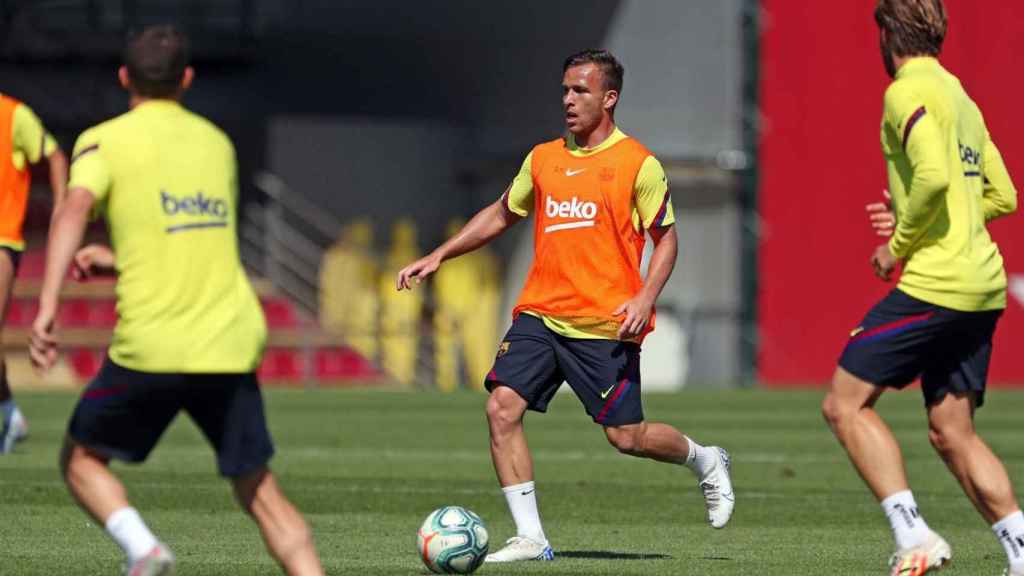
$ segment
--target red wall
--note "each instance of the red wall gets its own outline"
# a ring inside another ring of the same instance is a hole
[[[875,278],[867,261],[880,239],[873,235],[865,217],[864,204],[878,200],[886,183],[879,142],[882,95],[888,82],[880,57],[872,1],[795,2],[791,0],[761,0],[764,12],[761,51],[761,104],[763,119],[760,165],[760,208],[763,224],[759,261],[759,378],[769,386],[828,382],[846,339],[870,306],[893,286]],[[1024,12],[1017,1],[985,2],[981,11],[973,0],[946,0],[951,22],[941,62],[959,78],[985,114],[990,133],[1001,150],[1018,188],[1024,187],[1024,122],[1019,115],[1024,90]],[[1024,383],[1024,358],[1016,356],[1024,349],[1024,307],[1011,294],[1009,307],[998,329],[991,374],[992,381]],[[1008,273],[1024,275],[1024,215],[1017,214],[990,226],[1007,263]]]

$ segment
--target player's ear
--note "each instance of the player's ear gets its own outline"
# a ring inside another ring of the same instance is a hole
[[[618,101],[619,97],[619,92],[616,90],[609,90],[605,92],[603,100],[603,108],[610,111],[614,109]]]
[[[180,85],[183,92],[189,89],[194,79],[194,69],[190,66],[185,68],[182,76],[181,85]]]
[[[129,74],[126,66],[121,66],[118,70],[118,77],[120,85],[126,90],[131,90],[131,83]]]

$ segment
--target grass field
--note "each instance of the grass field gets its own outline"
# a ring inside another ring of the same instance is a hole
[[[732,451],[738,504],[732,523],[720,532],[705,526],[701,497],[688,470],[617,455],[570,394],[558,397],[547,415],[530,415],[526,425],[536,460],[539,501],[547,532],[559,556],[556,562],[482,568],[479,574],[612,575],[883,575],[891,544],[887,522],[819,417],[820,393],[745,391],[648,396],[647,417],[673,423],[702,442],[720,444]],[[328,574],[425,574],[415,552],[415,530],[429,511],[443,504],[461,504],[483,515],[496,546],[512,535],[513,527],[490,466],[482,395],[325,390],[267,392],[269,418],[279,451],[272,464],[288,494],[309,517]],[[12,455],[0,458],[0,575],[115,574],[121,565],[120,551],[72,502],[56,472],[56,456],[74,395],[25,393],[18,398],[30,422],[32,436]],[[237,510],[226,484],[216,477],[213,456],[188,418],[180,418],[144,467],[117,466],[135,503],[156,533],[176,550],[182,575],[277,574],[253,524]],[[930,524],[945,535],[954,548],[954,564],[943,574],[968,576],[999,575],[1004,565],[1002,550],[928,445],[919,394],[908,392],[884,399],[881,408],[902,442],[917,499]],[[979,427],[1008,465],[1019,489],[1024,478],[1024,446],[1021,439],[1024,394],[993,393],[979,415]]]

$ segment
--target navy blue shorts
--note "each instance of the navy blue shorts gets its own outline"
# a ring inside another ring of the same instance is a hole
[[[640,349],[639,344],[603,339],[578,339],[564,337],[548,329],[540,318],[524,313],[517,316],[500,346],[494,366],[487,377],[485,385],[490,392],[497,386],[506,386],[514,390],[528,402],[529,409],[540,412],[546,412],[548,404],[563,382],[567,382],[584,405],[587,412],[595,422],[604,426],[618,426],[638,423],[643,421],[639,371]]]
[[[140,372],[119,366],[108,358],[99,373],[83,392],[71,418],[68,433],[75,442],[108,457],[130,462],[143,462],[180,410],[185,410],[200,429],[216,451],[219,471],[225,477],[239,477],[265,466],[272,456],[274,449],[266,424],[262,397],[255,374],[196,374]]]
[[[916,299],[899,290],[893,290],[870,310],[858,328],[854,330],[840,358],[839,365],[856,377],[879,386],[901,388],[920,378],[926,405],[938,404],[947,394],[975,393],[977,407],[983,403],[994,332],[1002,311],[964,312],[938,306]]]

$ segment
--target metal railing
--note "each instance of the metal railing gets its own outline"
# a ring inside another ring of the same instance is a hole
[[[243,262],[254,271],[264,276],[311,315],[316,316],[319,308],[319,267],[323,254],[341,233],[342,223],[329,213],[319,208],[289,188],[281,178],[269,172],[258,172],[254,180],[255,187],[265,196],[265,203],[250,202],[246,205],[240,233],[240,248]]]

